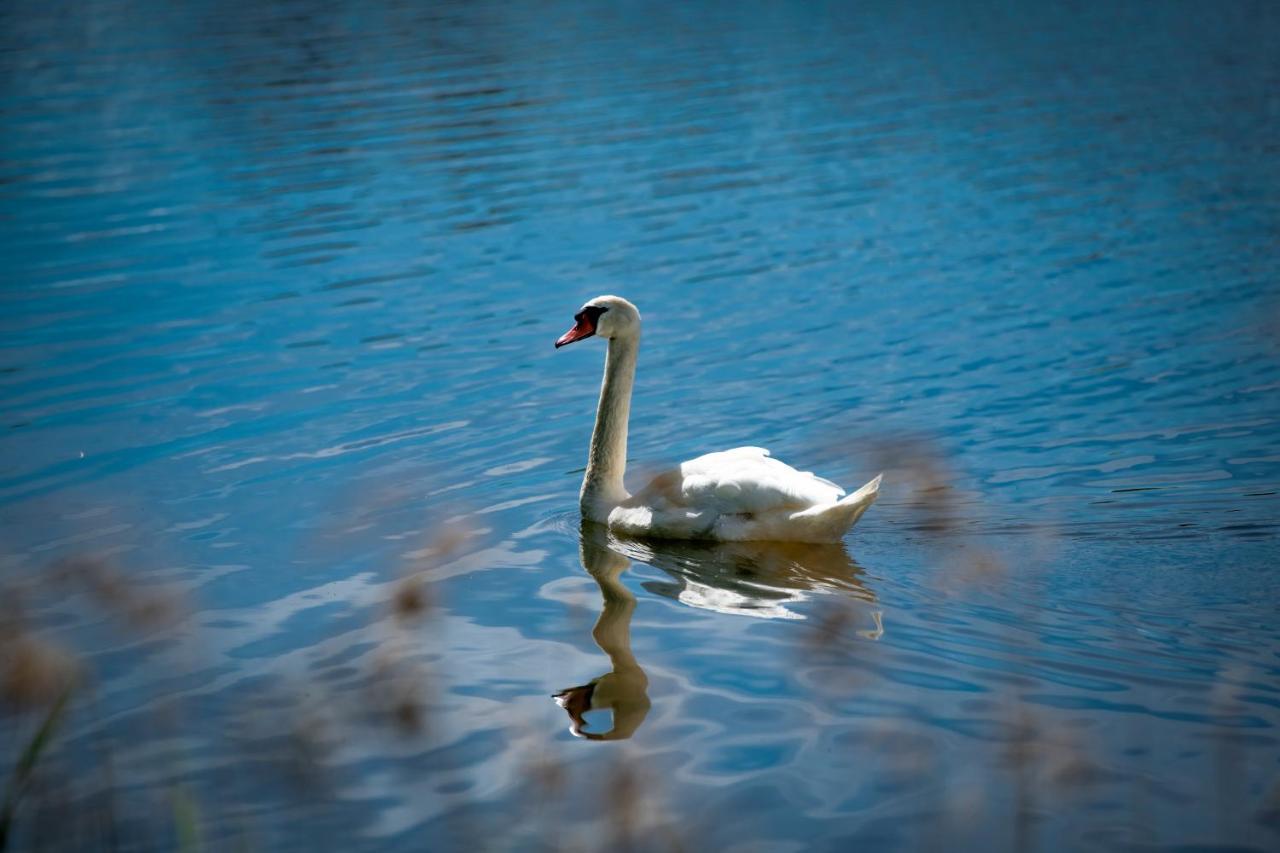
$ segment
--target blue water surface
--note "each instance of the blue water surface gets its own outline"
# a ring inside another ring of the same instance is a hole
[[[1280,841],[1280,580],[1276,570],[1280,460],[1280,8],[1266,2],[454,3],[12,1],[0,8],[0,556],[39,636],[75,651],[93,677],[75,696],[40,790],[19,815],[17,849],[173,848],[193,821],[208,849],[343,850],[646,848],[723,850],[1276,848]],[[632,479],[698,453],[750,443],[853,488],[884,469],[883,496],[838,549],[621,543],[578,523],[577,498],[604,352],[592,341],[552,350],[583,300],[612,291],[636,301],[646,322],[629,436]],[[46,588],[60,561],[86,555],[183,598],[186,619],[140,634],[82,594]],[[578,734],[628,731],[611,742],[578,737],[551,694],[603,677],[593,691],[623,705],[587,714]],[[31,715],[0,716],[0,767],[11,767],[36,724]],[[390,616],[405,577],[425,580],[422,618]],[[115,836],[58,821],[109,813]]]

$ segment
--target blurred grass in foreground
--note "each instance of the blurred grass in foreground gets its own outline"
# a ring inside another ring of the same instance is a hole
[[[313,701],[297,684],[256,714],[244,729],[199,734],[199,714],[166,696],[154,697],[142,738],[180,746],[186,737],[212,737],[222,775],[266,781],[280,797],[279,808],[265,814],[220,801],[211,790],[192,781],[198,768],[171,757],[166,768],[134,779],[120,762],[111,720],[96,719],[95,695],[102,678],[92,648],[77,647],[65,625],[37,625],[38,601],[74,600],[112,632],[135,643],[166,643],[187,630],[196,606],[175,590],[147,582],[107,560],[83,554],[0,584],[0,710],[22,734],[5,773],[0,828],[0,853],[7,850],[268,849],[297,822],[336,804],[339,791],[329,775],[329,760],[342,744],[375,733],[419,745],[437,738],[436,709],[451,687],[448,676],[420,654],[443,603],[431,569],[476,547],[477,534],[457,521],[437,527],[404,570],[379,587],[384,595],[371,626],[378,648],[364,659],[363,692],[356,706]],[[934,742],[904,721],[882,718],[859,728],[879,777],[920,780],[927,815],[917,828],[917,847],[941,850],[976,821],[1008,822],[1009,849],[1032,850],[1043,846],[1038,824],[1046,810],[1084,804],[1093,793],[1120,780],[1086,729],[1064,729],[1010,687],[988,700],[1005,733],[997,742],[1000,785],[949,784],[963,776]],[[700,850],[718,817],[672,797],[635,747],[593,763],[592,779],[579,779],[544,749],[518,758],[519,778],[509,780],[522,813],[497,827],[467,792],[448,794],[432,849]],[[926,438],[859,443],[873,463],[859,468],[886,471],[887,494],[904,535],[919,537],[935,555],[934,592],[939,605],[976,585],[998,591],[1012,580],[1032,578],[1057,550],[1051,522],[1040,524],[1028,558],[1014,567],[968,536],[983,508],[977,496],[960,492],[944,454]],[[883,642],[893,631],[893,609],[866,611],[874,596],[822,596],[795,643],[796,654],[834,674],[814,691],[834,703],[858,693]],[[1238,820],[1280,826],[1280,780],[1256,808],[1232,785],[1241,747],[1225,730],[1212,740],[1218,795],[1212,802],[1227,837]],[[1147,836],[1144,796],[1136,783],[1129,790],[1128,837],[1137,844]],[[1049,602],[1026,597],[1012,605],[1028,624]],[[456,769],[444,761],[423,768],[442,777]],[[1224,714],[1233,712],[1229,694],[1218,702]],[[1020,642],[1010,626],[1007,644]]]

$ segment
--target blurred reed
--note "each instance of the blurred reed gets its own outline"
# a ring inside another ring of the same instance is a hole
[[[41,603],[74,601],[93,619],[120,635],[171,640],[194,629],[191,617],[200,609],[177,590],[94,554],[64,558],[0,583],[0,711],[26,735],[9,765],[0,821],[0,849],[103,850],[168,848],[183,851],[219,849],[271,850],[271,838],[288,838],[291,821],[337,804],[339,792],[328,770],[342,745],[380,732],[426,746],[436,741],[436,712],[447,686],[422,655],[424,632],[436,631],[442,598],[432,579],[435,569],[480,547],[481,533],[459,516],[426,532],[403,566],[381,585],[385,598],[372,612],[376,650],[361,657],[363,691],[355,704],[334,701],[323,684],[278,684],[251,710],[232,719],[226,731],[212,734],[187,703],[153,696],[155,724],[145,728],[157,747],[173,738],[220,739],[213,753],[235,779],[275,780],[283,808],[272,815],[253,811],[186,780],[201,767],[172,761],[164,773],[139,772],[119,757],[113,722],[97,716],[96,693],[107,676],[99,669],[95,647],[77,647],[58,621],[41,625],[37,616]],[[568,805],[596,796],[598,830],[580,833],[559,849],[680,850],[690,847],[662,799],[660,778],[644,773],[642,757],[618,755],[590,779],[574,778],[568,767],[546,753],[520,763],[520,777],[510,781],[537,813],[540,838],[519,823],[497,828],[469,817],[475,805],[465,792],[448,794],[441,841],[432,848],[520,850],[547,846],[547,840],[565,835],[550,813],[569,820]],[[445,775],[455,768],[437,761],[426,772]]]
[[[177,590],[97,555],[76,555],[0,581],[0,711],[19,722],[23,736],[9,760],[0,823],[0,852],[19,844],[39,849],[271,849],[271,838],[288,836],[290,821],[338,802],[328,769],[341,745],[377,731],[421,745],[439,740],[436,712],[451,686],[422,653],[424,635],[438,630],[444,603],[434,578],[445,563],[478,550],[483,534],[460,515],[430,528],[399,570],[388,571],[371,618],[376,650],[360,658],[362,692],[355,708],[331,701],[323,683],[291,686],[218,744],[231,774],[277,778],[299,810],[264,814],[212,799],[208,789],[187,782],[193,768],[173,763],[165,773],[135,780],[119,760],[110,722],[95,717],[95,693],[102,680],[93,648],[80,647],[55,624],[39,624],[39,601],[75,601],[119,634],[161,639],[192,631],[191,617],[200,607]],[[872,718],[862,726],[880,775],[921,780],[934,819],[918,827],[920,846],[941,849],[974,823],[1007,820],[1011,850],[1031,850],[1043,845],[1039,826],[1047,811],[1121,780],[1087,730],[1067,727],[1010,686],[991,699],[1002,722],[998,765],[1008,785],[950,785],[959,776],[935,734],[892,716]],[[499,827],[475,817],[481,805],[467,789],[449,793],[440,848],[490,849],[681,850],[703,847],[712,819],[667,793],[662,775],[648,770],[640,748],[615,743],[584,779],[550,750],[534,750],[518,763],[519,777],[509,780],[525,816]],[[1028,581],[1056,550],[1051,520],[1037,526],[1042,542],[1016,565],[981,546],[975,521],[991,509],[959,486],[953,463],[937,443],[922,437],[879,439],[857,441],[859,468],[885,471],[884,513],[870,522],[900,529],[932,554],[938,605],[970,586],[1015,587],[1018,611],[1029,624],[1050,602],[1021,592],[1042,588]],[[885,655],[893,639],[893,598],[865,593],[819,597],[794,645],[803,664],[823,666],[814,701],[848,698],[876,671],[860,664]],[[1254,811],[1232,777],[1245,743],[1223,728],[1214,732],[1217,797],[1212,805],[1225,823],[1247,820],[1280,827],[1280,781],[1271,787]],[[169,721],[148,731],[150,738],[178,738],[200,726],[181,704],[155,699]],[[1142,785],[1134,785],[1127,837],[1140,844],[1146,836]],[[1216,704],[1224,716],[1239,711],[1225,676]],[[423,772],[445,775],[456,768],[442,760]],[[358,533],[364,522],[355,518],[342,535]],[[583,622],[576,607],[565,618]]]

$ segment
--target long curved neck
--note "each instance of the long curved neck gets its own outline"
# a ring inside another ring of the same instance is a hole
[[[623,483],[626,459],[629,412],[639,345],[638,335],[609,339],[604,375],[587,466],[580,495],[580,505],[584,516],[593,521],[606,522],[610,510],[629,497]]]

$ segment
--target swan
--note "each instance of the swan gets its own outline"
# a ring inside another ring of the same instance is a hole
[[[631,496],[624,487],[629,412],[640,341],[641,317],[635,305],[620,296],[606,295],[589,300],[574,316],[575,325],[555,342],[556,349],[593,336],[607,340],[604,375],[580,498],[581,513],[586,520],[604,523],[613,532],[629,536],[688,540],[838,542],[876,499],[882,474],[848,496],[837,484],[774,459],[765,448],[748,446],[706,454],[663,472],[637,493]]]

